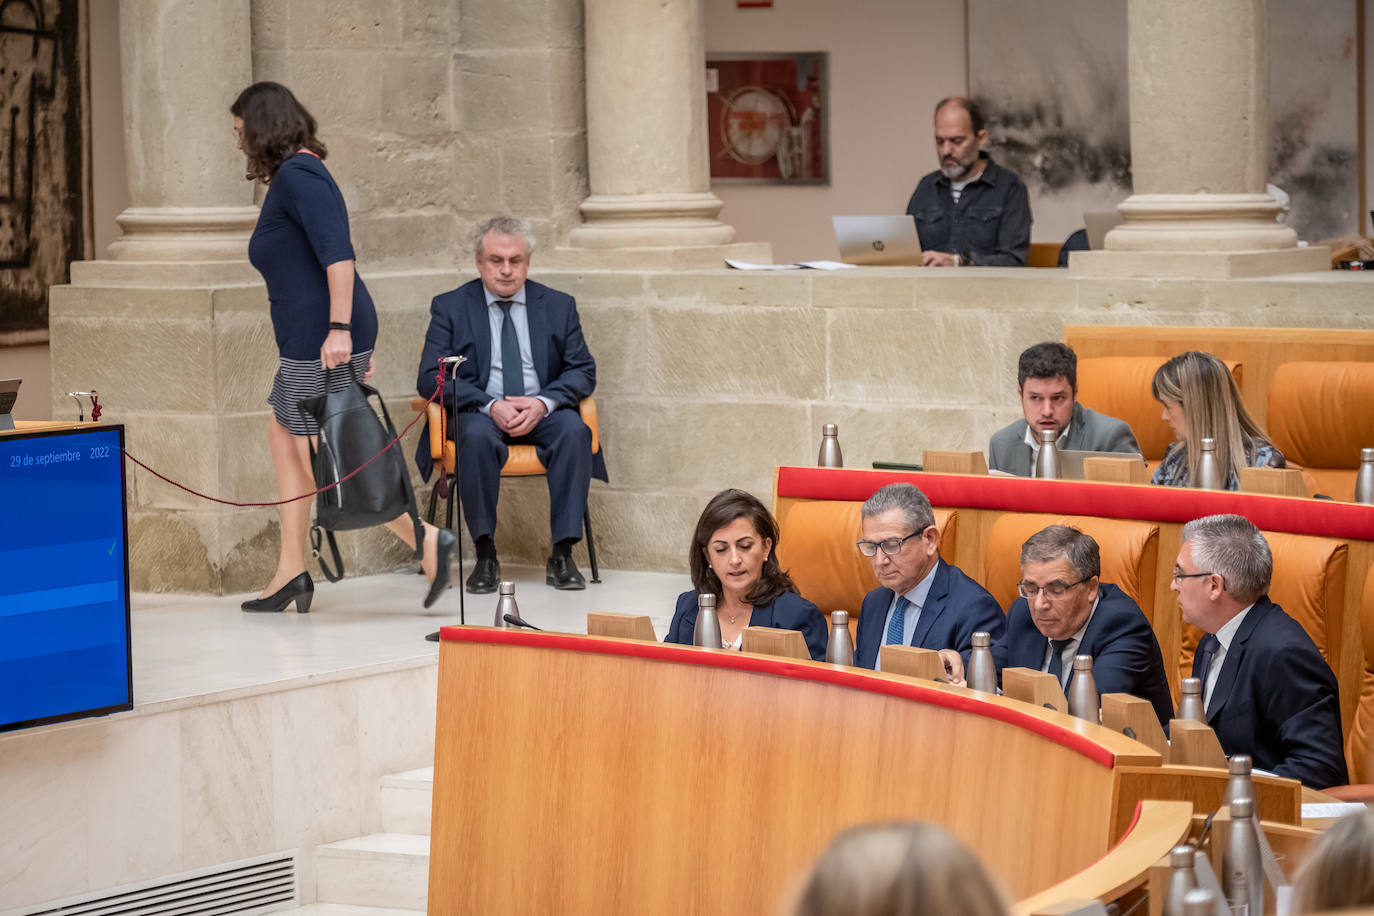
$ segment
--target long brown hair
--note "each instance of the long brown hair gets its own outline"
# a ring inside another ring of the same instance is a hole
[[[243,120],[243,148],[248,160],[247,179],[268,183],[285,160],[303,148],[324,159],[327,155],[327,148],[316,136],[317,122],[286,86],[266,80],[249,86],[240,93],[230,108],[231,114]]]
[[[1167,361],[1156,372],[1152,381],[1152,396],[1162,404],[1168,401],[1181,404],[1187,428],[1186,440],[1189,482],[1198,482],[1203,437],[1215,439],[1215,455],[1223,484],[1242,468],[1249,466],[1259,446],[1271,444],[1268,435],[1248,412],[1232,375],[1222,360],[1208,352],[1188,351]]]
[[[766,605],[783,593],[798,591],[791,577],[780,568],[776,555],[779,538],[777,524],[765,506],[753,495],[739,489],[727,489],[713,497],[705,507],[697,523],[689,552],[689,563],[693,584],[697,593],[710,592],[719,600],[723,597],[722,584],[710,566],[705,550],[715,532],[740,518],[748,518],[759,538],[771,540],[771,547],[762,567],[759,578],[745,598],[752,605]]]

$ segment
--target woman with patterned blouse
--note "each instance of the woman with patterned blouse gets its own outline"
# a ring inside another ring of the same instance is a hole
[[[1156,371],[1152,383],[1152,396],[1163,405],[1163,418],[1173,428],[1177,441],[1170,445],[1152,479],[1152,483],[1169,486],[1190,486],[1198,477],[1203,438],[1214,439],[1216,463],[1227,490],[1239,489],[1239,469],[1243,467],[1285,467],[1285,458],[1246,409],[1231,373],[1223,362],[1214,355],[1198,351],[1188,351],[1169,360]]]

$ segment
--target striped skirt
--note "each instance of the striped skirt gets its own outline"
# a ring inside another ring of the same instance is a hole
[[[281,357],[278,371],[275,376],[267,401],[272,408],[277,422],[292,434],[299,436],[313,436],[318,434],[318,427],[313,418],[301,412],[298,407],[299,400],[322,396],[326,390],[326,375],[320,359],[298,360]],[[342,365],[328,373],[328,391],[342,391],[353,379]],[[352,354],[350,360],[357,380],[362,381],[367,371],[372,350]]]

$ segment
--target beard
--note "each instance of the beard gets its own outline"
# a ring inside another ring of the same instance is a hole
[[[971,170],[978,158],[976,152],[973,157],[966,163],[956,160],[946,164],[942,164],[940,170],[945,177],[951,181],[958,181],[964,178]]]

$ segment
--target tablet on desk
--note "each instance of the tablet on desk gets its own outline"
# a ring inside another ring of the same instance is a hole
[[[916,231],[914,218],[908,214],[897,216],[833,216],[832,223],[842,262],[849,264],[875,266],[922,266],[922,252]]]
[[[1143,456],[1139,453],[1060,449],[1058,453],[1060,461],[1060,479],[1084,480],[1084,459],[1092,457],[1120,458],[1130,458],[1145,463]]]

